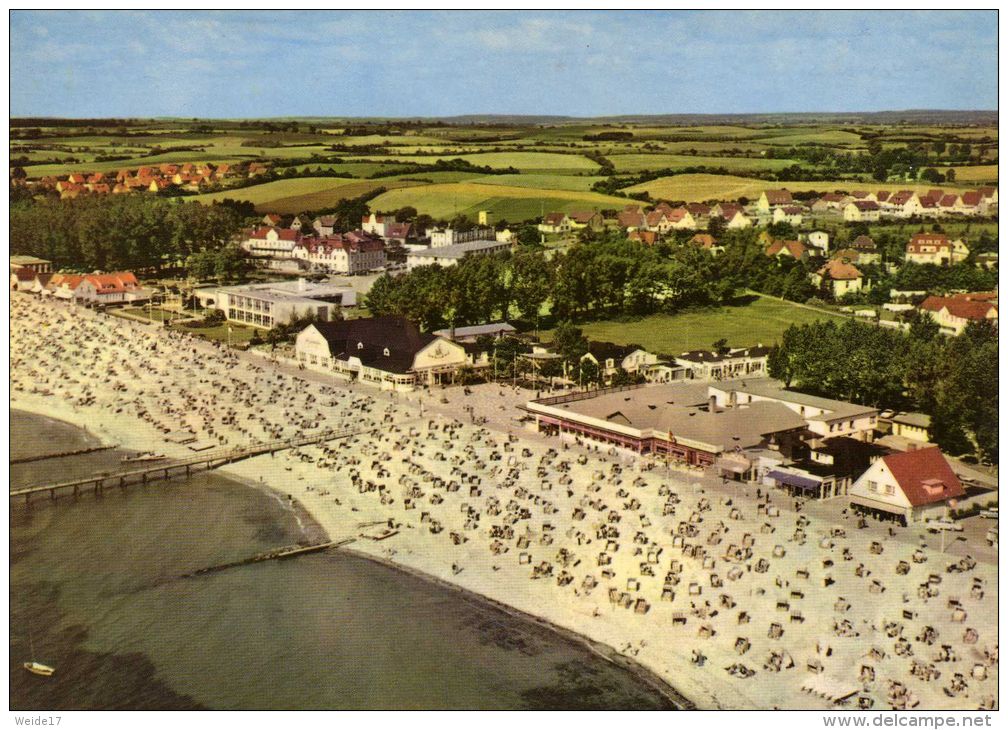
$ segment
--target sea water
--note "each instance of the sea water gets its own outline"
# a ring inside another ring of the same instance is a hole
[[[236,560],[307,538],[291,509],[273,495],[210,472],[183,479],[51,501],[39,496],[30,508],[12,504],[10,515],[10,708],[21,709],[658,709],[672,706],[643,680],[551,630],[507,614],[483,602],[367,559],[336,552],[258,563],[191,578],[179,577],[200,568]],[[89,433],[65,423],[20,412],[11,413],[11,458],[71,450],[98,443]],[[11,489],[119,470],[124,452],[111,451],[11,465]],[[55,676],[42,679],[23,670],[20,663],[33,659],[56,667]]]

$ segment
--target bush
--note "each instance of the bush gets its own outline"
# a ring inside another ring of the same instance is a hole
[[[214,326],[219,325],[226,321],[226,315],[221,309],[210,309],[205,313],[203,322],[205,326]]]

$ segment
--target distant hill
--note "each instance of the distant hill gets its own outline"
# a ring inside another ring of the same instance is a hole
[[[593,117],[546,115],[477,114],[437,117],[349,117],[345,116],[281,117],[264,118],[260,121],[288,122],[295,121],[310,124],[328,124],[349,123],[358,124],[400,122],[440,123],[458,126],[532,126],[547,125],[554,126],[578,124],[615,125],[631,124],[663,126],[733,125],[740,126],[763,125],[852,124],[964,125],[997,126],[999,113],[995,110],[943,110],[913,109],[875,112],[792,112],[749,114],[696,114],[624,115]],[[124,126],[146,121],[180,121],[194,123],[201,121],[250,121],[254,120],[225,119],[159,118],[155,120],[127,119],[85,119],[28,117],[10,118],[10,126]]]

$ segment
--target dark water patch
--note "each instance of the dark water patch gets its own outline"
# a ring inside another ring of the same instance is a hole
[[[619,681],[617,669],[577,660],[554,665],[556,682],[526,690],[521,694],[527,710],[675,710],[676,706],[659,694],[649,690],[630,691],[624,682]]]
[[[12,602],[10,622],[10,710],[22,711],[63,710],[191,710],[208,709],[192,698],[175,692],[156,675],[155,667],[149,658],[140,653],[119,654],[93,651],[84,647],[89,633],[82,624],[65,624],[66,614],[58,609],[59,589],[53,584],[40,581],[26,586],[23,595],[32,597],[30,601]],[[23,668],[23,662],[33,660],[48,664],[56,669],[52,677],[43,677],[32,674]]]

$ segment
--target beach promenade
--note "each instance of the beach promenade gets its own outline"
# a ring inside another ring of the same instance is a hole
[[[81,425],[108,442],[180,459],[193,453],[184,442],[222,447],[293,437],[319,429],[375,429],[339,442],[256,457],[224,468],[238,479],[264,484],[300,503],[335,541],[357,536],[353,551],[425,574],[541,618],[600,643],[647,668],[700,708],[827,708],[846,697],[846,707],[974,709],[997,704],[997,552],[983,543],[952,540],[942,554],[938,539],[920,527],[894,528],[848,515],[841,501],[802,505],[782,493],[722,483],[719,479],[529,433],[514,419],[528,394],[498,385],[395,396],[337,382],[255,355],[228,351],[179,332],[14,294],[11,309],[11,405]]]

